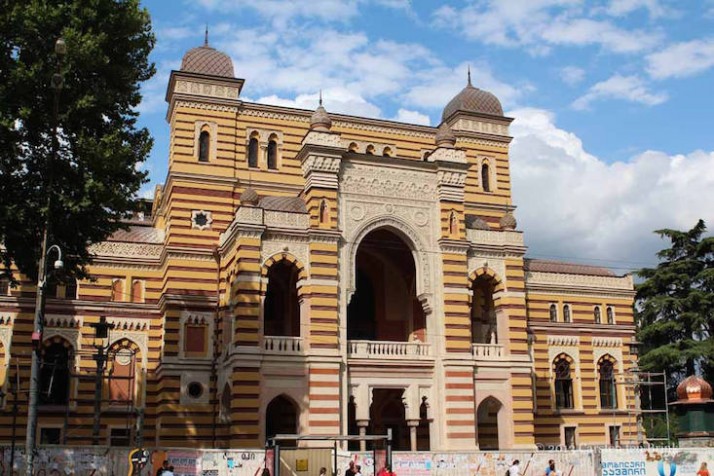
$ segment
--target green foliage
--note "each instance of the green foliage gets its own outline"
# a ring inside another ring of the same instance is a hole
[[[139,84],[155,74],[154,65],[147,60],[155,41],[148,12],[139,6],[139,0],[3,0],[0,10],[0,201],[0,241],[5,245],[1,258],[6,266],[13,261],[23,273],[35,279],[47,206],[47,194],[51,194],[50,219],[50,244],[61,245],[69,271],[83,277],[90,258],[86,246],[103,240],[121,226],[120,222],[133,208],[136,194],[147,175],[138,168],[146,158],[153,143],[148,131],[136,125],[136,108],[141,100]],[[52,161],[54,91],[49,83],[60,66],[53,45],[60,36],[66,41],[67,52],[60,64],[65,86],[60,90],[58,110],[58,155]]]
[[[638,328],[638,338],[643,344],[640,366],[646,371],[666,372],[670,382],[675,386],[684,375],[691,375],[700,370],[710,382],[714,376],[714,286],[714,237],[703,237],[706,230],[705,223],[701,220],[690,230],[685,232],[667,229],[655,231],[671,242],[671,247],[658,252],[660,262],[656,268],[641,269],[638,274],[646,280],[638,286],[635,306]]]

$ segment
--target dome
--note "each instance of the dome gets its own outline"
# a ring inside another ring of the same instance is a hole
[[[500,102],[496,96],[489,92],[477,88],[472,85],[469,71],[467,86],[452,99],[445,107],[442,114],[442,121],[448,118],[458,111],[499,116],[503,116],[503,110]]]
[[[234,72],[232,60],[228,55],[209,46],[207,36],[204,45],[199,47],[194,48],[186,52],[182,60],[181,71],[191,72],[196,73],[215,76],[220,76],[230,78],[234,78]]]
[[[516,226],[517,226],[517,222],[514,216],[511,212],[507,212],[500,220],[501,229],[506,230],[515,230]]]
[[[312,130],[325,131],[329,131],[331,127],[332,123],[331,119],[322,104],[322,96],[320,92],[319,105],[312,115],[311,117],[310,128]]]
[[[243,192],[240,197],[240,201],[241,205],[254,206],[258,205],[259,197],[256,191],[252,187],[247,187]]]
[[[466,224],[466,228],[470,229],[479,230],[489,231],[490,227],[486,221],[480,217],[476,215],[466,215],[465,220]]]
[[[678,385],[676,390],[678,399],[678,403],[687,402],[698,402],[711,400],[712,396],[712,386],[703,379],[697,376],[689,376]]]
[[[435,138],[435,142],[438,147],[449,147],[453,148],[456,142],[456,138],[450,126],[444,121],[439,127],[436,134]]]

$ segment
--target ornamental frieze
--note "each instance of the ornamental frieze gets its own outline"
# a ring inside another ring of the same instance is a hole
[[[239,94],[238,88],[214,84],[203,83],[181,80],[176,82],[175,92],[192,94],[218,98],[237,99]]]
[[[437,197],[436,185],[433,174],[411,172],[400,169],[391,169],[376,167],[364,167],[353,164],[346,164],[340,184],[341,191],[345,194],[355,194],[379,197],[385,197],[434,202]]]

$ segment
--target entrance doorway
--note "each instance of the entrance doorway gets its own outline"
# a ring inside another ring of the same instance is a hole
[[[477,415],[477,432],[479,449],[484,450],[496,450],[500,449],[499,432],[499,414],[502,410],[502,404],[496,399],[492,397],[488,397],[478,406]]]
[[[385,435],[391,428],[392,436],[392,449],[396,451],[410,451],[410,434],[405,415],[405,409],[403,401],[404,389],[373,389],[373,402],[370,408],[370,422],[368,434],[373,435]]]
[[[347,308],[347,335],[349,340],[359,340],[405,342],[414,341],[426,342],[426,325],[424,312],[416,293],[416,269],[412,251],[398,235],[386,228],[381,228],[368,233],[359,245],[356,257],[356,290]]]
[[[285,395],[280,395],[272,400],[267,406],[265,416],[265,433],[266,439],[279,434],[293,435],[298,433],[298,405]],[[295,447],[295,441],[282,441],[286,447]]]

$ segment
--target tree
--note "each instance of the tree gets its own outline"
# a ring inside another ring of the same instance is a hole
[[[14,263],[23,274],[35,280],[45,217],[49,211],[50,244],[59,244],[63,251],[67,270],[80,277],[86,276],[86,265],[91,261],[87,246],[102,241],[122,226],[121,221],[133,208],[137,192],[147,176],[138,167],[146,158],[153,143],[147,129],[137,127],[137,107],[141,100],[139,84],[155,74],[155,66],[147,60],[155,41],[148,12],[139,6],[139,0],[3,0],[0,10],[0,198],[0,251],[5,268]],[[58,154],[53,160],[53,90],[49,83],[60,66],[53,46],[60,36],[66,41],[67,53],[60,64],[64,83],[59,96],[57,131]],[[51,205],[47,211],[48,195]]]
[[[714,375],[714,237],[703,237],[706,230],[705,222],[701,220],[690,230],[685,232],[668,229],[656,230],[657,234],[671,242],[671,247],[658,252],[660,262],[656,268],[646,268],[637,272],[645,281],[637,286],[636,309],[639,339],[643,344],[643,352],[639,360],[642,369],[648,371],[666,372],[669,380],[675,385],[685,375],[691,375],[700,370],[710,382]]]

